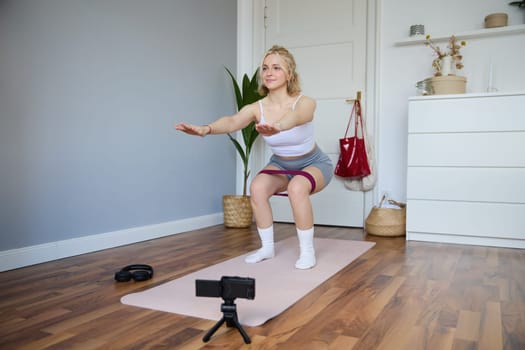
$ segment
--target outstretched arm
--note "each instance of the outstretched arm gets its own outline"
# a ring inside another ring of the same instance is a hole
[[[189,124],[184,122],[174,125],[175,129],[191,135],[204,136],[211,134],[222,134],[235,132],[247,126],[252,121],[256,120],[256,107],[253,103],[244,107],[237,113],[231,116],[224,116],[207,125],[201,125],[203,126]]]
[[[199,126],[195,125],[189,124],[183,122],[181,123],[173,125],[175,129],[186,133],[191,135],[195,135],[203,137],[211,133],[211,127],[208,125]]]

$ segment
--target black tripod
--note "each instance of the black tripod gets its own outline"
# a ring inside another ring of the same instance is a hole
[[[221,306],[221,311],[223,312],[223,316],[207,333],[203,338],[204,343],[205,342],[209,341],[211,337],[218,329],[225,321],[227,326],[228,327],[233,327],[237,328],[244,340],[245,344],[250,344],[251,340],[239,322],[236,309],[236,304],[234,303],[234,299],[224,299],[224,302]]]

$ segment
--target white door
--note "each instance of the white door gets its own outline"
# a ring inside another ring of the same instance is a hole
[[[338,139],[343,136],[352,105],[345,100],[356,96],[357,91],[365,92],[366,76],[366,38],[367,0],[266,0],[265,18],[266,16],[265,43],[266,50],[275,44],[287,47],[295,57],[304,95],[312,97],[317,100],[317,108],[314,119],[316,141],[322,150],[328,154],[335,165],[339,155]],[[364,214],[364,193],[346,190],[342,180],[335,176],[327,188],[311,197],[314,210],[314,224],[342,226],[362,227]],[[287,197],[274,196],[271,200],[275,222],[293,222],[292,212]],[[265,148],[265,160],[271,155],[270,150]]]

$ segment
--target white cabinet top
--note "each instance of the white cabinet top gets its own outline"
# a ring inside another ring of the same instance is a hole
[[[525,91],[517,91],[513,92],[506,92],[474,93],[460,94],[438,95],[414,96],[409,98],[409,101],[436,100],[445,99],[466,99],[468,98],[493,97],[514,96],[525,95]]]

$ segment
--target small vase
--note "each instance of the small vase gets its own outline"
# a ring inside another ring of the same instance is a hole
[[[447,55],[440,59],[440,71],[443,77],[444,76],[451,75],[455,75],[456,72],[455,68],[455,61],[452,57]]]

